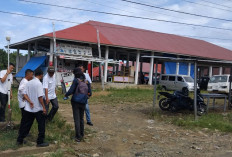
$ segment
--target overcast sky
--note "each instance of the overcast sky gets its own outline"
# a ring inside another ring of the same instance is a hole
[[[59,22],[55,21],[56,30],[60,30],[91,20],[115,24],[128,26],[160,32],[180,35],[189,36],[198,36],[195,37],[212,43],[228,49],[232,50],[232,27],[232,22],[217,20],[182,14],[144,6],[121,1],[122,0],[48,0],[29,0],[32,1],[46,3],[92,10],[123,14],[172,21],[202,25],[227,29],[231,29],[231,30],[222,30],[176,24],[161,22],[150,20],[138,19],[87,12],[78,10],[74,10],[66,8],[61,8],[30,3],[17,0],[0,0],[0,7],[0,48],[4,48],[6,44],[5,36],[11,36],[11,43],[22,41],[32,37],[38,36],[52,31],[52,21],[9,14],[1,13],[3,11],[18,13],[49,18],[58,19],[75,22],[78,24],[71,23]],[[232,21],[232,0],[156,0],[130,0],[138,2],[179,11],[225,19]],[[198,37],[218,38],[223,39],[228,39],[230,40],[225,40],[201,38]],[[195,4],[187,2],[187,1],[194,2]],[[212,4],[217,3],[218,5]]]

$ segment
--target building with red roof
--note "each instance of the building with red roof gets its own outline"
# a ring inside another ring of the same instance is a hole
[[[89,21],[66,29],[60,30],[55,32],[56,40],[55,46],[57,50],[54,56],[54,40],[53,33],[49,33],[19,42],[10,45],[10,48],[21,50],[28,50],[29,57],[32,51],[35,56],[40,55],[49,55],[49,64],[53,64],[53,57],[57,56],[58,58],[56,66],[58,70],[62,71],[69,70],[81,63],[91,63],[95,62],[100,63],[105,63],[104,78],[107,83],[107,74],[108,64],[114,64],[113,69],[115,71],[119,70],[117,65],[119,61],[128,62],[125,66],[129,66],[129,62],[138,64],[133,64],[135,69],[134,82],[138,85],[139,67],[142,67],[142,62],[150,64],[149,73],[150,80],[153,76],[154,71],[153,66],[155,63],[153,58],[144,58],[140,56],[155,56],[185,58],[203,60],[208,62],[200,62],[198,66],[207,66],[209,75],[212,75],[213,68],[218,67],[221,74],[226,66],[222,67],[222,62],[229,64],[232,60],[232,51],[205,41],[171,34],[162,33],[146,30],[112,24],[93,21]],[[179,62],[176,66],[176,73],[179,73]],[[164,72],[164,67],[158,72]],[[157,63],[161,64],[164,63],[160,61]],[[143,72],[142,68],[140,68],[140,72]],[[99,55],[99,49],[101,53]]]

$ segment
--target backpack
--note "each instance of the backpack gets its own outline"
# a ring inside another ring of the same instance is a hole
[[[86,84],[86,80],[82,80],[78,79],[77,78],[78,84],[76,88],[75,93],[74,93],[71,101],[81,104],[85,104],[87,103],[88,95],[88,85]]]

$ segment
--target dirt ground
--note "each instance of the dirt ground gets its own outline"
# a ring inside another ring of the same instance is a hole
[[[118,104],[114,106],[97,104],[90,104],[91,118],[94,126],[89,126],[85,124],[85,129],[91,130],[90,133],[85,135],[85,141],[72,146],[75,151],[77,156],[83,157],[92,156],[96,157],[100,156],[107,157],[171,157],[179,157],[184,156],[193,157],[197,156],[204,157],[214,157],[218,156],[223,157],[232,157],[232,133],[223,133],[216,131],[210,131],[206,129],[195,131],[186,129],[162,122],[162,121],[151,119],[150,113],[151,105],[145,104],[141,105],[131,104]],[[67,107],[67,104],[61,104],[59,111],[61,115],[65,118],[67,122],[73,125],[73,122],[71,106]],[[65,156],[73,156],[70,154],[65,152]],[[61,146],[65,149],[65,145]]]

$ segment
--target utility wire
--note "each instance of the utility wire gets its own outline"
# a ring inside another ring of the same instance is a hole
[[[210,5],[204,4],[199,3],[186,0],[182,0],[188,3],[190,3],[194,4],[208,7],[221,10],[225,11],[232,12],[232,10],[229,10],[221,8],[215,7]]]
[[[104,14],[112,15],[116,16],[120,16],[132,18],[142,19],[149,20],[159,21],[161,20],[147,17],[136,16],[123,14],[112,13],[110,12],[104,12],[100,11],[92,10],[77,8],[70,7],[66,6],[62,6],[53,4],[44,3],[32,1],[26,0],[19,0],[17,1],[22,1],[24,2],[37,4],[50,6],[64,8],[68,9],[79,10],[84,11],[97,13]],[[231,21],[232,23],[232,20]]]
[[[49,20],[55,21],[68,23],[79,24],[84,24],[82,23],[81,23],[70,21],[58,19],[50,18],[42,17],[38,16],[28,15],[20,13],[14,13],[5,11],[1,11],[0,9],[0,13],[2,13],[16,15],[28,17],[40,19]],[[121,28],[112,26],[106,26],[94,24],[89,24],[85,23],[85,25],[89,25],[103,27],[117,29],[127,30],[139,32],[139,31],[144,32],[154,32],[149,30],[144,30],[136,28],[132,28],[120,27]],[[232,40],[230,39],[222,39],[218,38],[202,37],[196,36],[182,35],[178,35],[181,36],[195,37],[202,38],[214,39],[223,40]],[[62,32],[66,33],[65,31]],[[173,35],[175,35],[174,33]]]
[[[202,38],[205,39],[203,38],[208,39],[220,40],[231,41],[231,39],[227,39],[217,38],[208,37],[198,36],[184,35],[179,34],[177,35],[182,36],[194,38]]]
[[[18,1],[22,1],[26,2],[39,4],[44,5],[54,6],[56,7],[67,8],[76,10],[80,10],[84,11],[93,12],[105,14],[108,14],[113,15],[126,17],[133,18],[142,19],[146,20],[157,21],[169,23],[179,24],[191,26],[203,27],[208,28],[216,29],[225,30],[232,31],[232,29],[223,28],[211,26],[200,25],[187,23],[181,22],[172,21],[168,20],[164,20],[152,18],[143,17],[135,16],[128,15],[122,14],[116,14],[107,12],[103,12],[91,10],[82,9],[69,7],[65,6],[61,6],[52,4],[48,4],[44,3],[36,2],[24,0],[20,0]]]
[[[17,1],[22,1],[24,2],[37,4],[50,6],[63,8],[77,10],[85,11],[90,12],[98,13],[102,14],[106,14],[116,16],[120,16],[132,18],[142,19],[149,20],[154,20],[156,21],[160,19],[155,19],[147,17],[136,16],[123,14],[112,13],[110,12],[105,12],[93,10],[89,10],[85,9],[77,8],[65,6],[63,6],[52,4],[45,3],[32,1],[28,0],[19,0]],[[179,18],[178,16],[177,18]],[[232,20],[231,21],[232,23]]]
[[[216,3],[205,0],[201,0],[201,1],[209,3],[215,5],[224,7],[229,8],[231,9],[232,7],[227,6]]]
[[[176,16],[163,13],[156,12],[151,10],[148,10],[136,7],[129,5],[123,5],[125,6],[129,6],[127,7],[133,8],[137,10],[138,10],[142,11],[140,10],[144,11],[154,13],[167,16],[174,17],[180,19],[187,19],[185,18],[184,18]],[[96,4],[109,7],[112,8],[112,7],[105,5],[104,5],[100,3],[92,2],[88,0],[83,0],[88,2],[91,3]],[[109,0],[108,0],[104,0],[109,2],[112,3],[114,2]],[[120,10],[118,9],[116,8],[116,10]],[[135,12],[131,12],[129,13],[133,13]],[[126,10],[121,10],[124,11]]]
[[[89,0],[83,0],[86,2],[99,5],[102,6],[106,6],[104,7],[111,8],[117,10],[122,10],[120,11],[131,13],[135,13],[133,12],[132,12],[121,9],[114,7],[103,4],[95,2],[93,2]]]
[[[66,6],[62,6],[53,4],[44,3],[32,1],[26,0],[19,0],[17,1],[22,1],[24,2],[37,4],[51,6],[70,9],[77,10],[79,10],[83,11],[99,13],[104,14],[112,15],[117,16],[121,16],[134,18],[150,20],[157,20],[159,19],[155,19],[146,17],[135,16],[123,14],[112,13],[110,12],[105,12],[93,10],[84,9],[71,7]],[[181,13],[195,16],[207,18],[218,20],[226,21],[228,22],[232,22],[232,20],[228,19],[224,19],[220,18],[212,17],[201,15],[188,13],[186,12],[178,11],[164,8],[158,7],[151,5],[149,5],[141,3],[135,2],[128,0],[122,0],[120,1],[130,2],[128,3],[133,3],[141,5],[150,6],[148,7],[153,7],[165,10]],[[176,21],[171,21],[174,22]]]
[[[156,6],[143,3],[136,2],[128,0],[120,0],[122,1],[135,4],[145,6],[159,9],[168,11],[180,13],[194,16],[202,17],[212,19],[219,20],[223,21],[232,22],[232,20],[228,19],[225,19],[213,17],[202,15],[189,13],[187,12],[179,11],[165,8]]]

